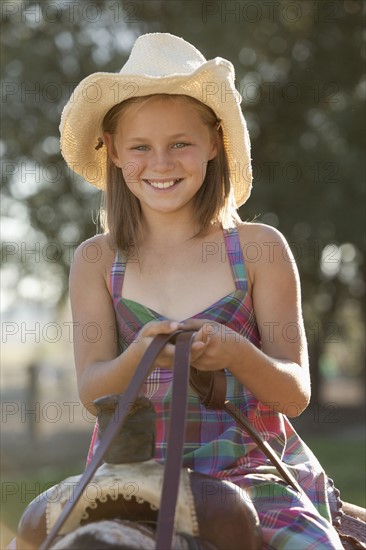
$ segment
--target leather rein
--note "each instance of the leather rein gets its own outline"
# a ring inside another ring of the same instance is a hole
[[[178,331],[168,335],[160,334],[155,337],[143,356],[125,392],[120,395],[116,410],[108,425],[92,460],[81,477],[74,491],[72,500],[68,501],[47,537],[39,548],[41,550],[49,549],[58,533],[64,524],[113,443],[131,409],[140,389],[160,352],[168,342],[175,341],[175,351],[173,373],[172,395],[166,459],[164,466],[164,477],[158,518],[156,540],[156,550],[164,550],[171,547],[173,535],[175,514],[183,456],[184,437],[186,421],[188,389],[190,384],[199,397],[202,404],[211,409],[224,409],[248,433],[275,467],[286,482],[297,492],[303,491],[292,474],[269,445],[253,427],[241,411],[226,399],[226,380],[224,371],[202,372],[190,366],[190,351],[195,331]]]

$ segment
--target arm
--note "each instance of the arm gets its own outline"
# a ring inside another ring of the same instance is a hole
[[[297,416],[307,407],[310,397],[310,382],[307,344],[302,314],[300,282],[296,263],[288,244],[282,234],[270,227],[258,225],[258,241],[261,247],[262,255],[253,272],[253,286],[252,295],[254,309],[262,341],[261,350],[247,345],[247,366],[252,359],[256,369],[251,369],[248,381],[258,399],[264,403],[278,403],[278,405],[273,405],[274,409],[290,416]],[[235,365],[233,374],[239,374],[237,365]]]
[[[112,393],[122,393],[128,385],[145,351],[157,333],[172,333],[179,324],[169,321],[152,321],[144,326],[137,337],[124,352],[118,355],[118,336],[114,309],[108,285],[109,275],[115,252],[109,248],[106,235],[99,235],[80,245],[75,254],[70,276],[70,296],[74,327],[74,353],[79,395],[85,407],[95,414],[95,409],[92,403],[98,397]],[[175,347],[169,343],[159,355],[155,365],[164,368],[171,368]],[[201,342],[197,342],[193,348],[198,351],[206,346]],[[97,255],[98,261],[91,261],[90,257],[94,259]]]
[[[310,384],[307,345],[301,310],[300,282],[295,262],[287,243],[282,235],[272,228],[254,223],[251,229],[256,232],[252,242],[256,242],[262,251],[261,258],[251,265],[252,287],[252,296],[255,314],[261,335],[262,345],[260,349],[234,331],[229,331],[226,327],[214,328],[208,320],[196,336],[209,342],[204,353],[193,365],[198,369],[211,370],[224,367],[231,371],[238,380],[253,393],[258,400],[289,416],[297,416],[306,408],[310,397]],[[199,328],[198,323],[190,321],[192,328]]]
[[[111,264],[113,251],[109,249],[106,238],[102,236],[98,236],[81,244],[76,251],[70,274],[70,297],[74,327],[74,353],[78,387],[80,399],[87,408],[93,411],[92,400],[105,394],[122,391],[133,374],[133,368],[136,360],[133,356],[133,348],[129,348],[123,355],[117,357],[117,339],[116,324],[112,301],[107,285],[107,266]],[[91,252],[94,248],[97,252],[98,261],[90,261]]]

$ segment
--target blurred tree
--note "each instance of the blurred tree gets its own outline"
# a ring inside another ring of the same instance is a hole
[[[317,401],[318,362],[325,346],[338,341],[344,330],[339,320],[346,305],[360,300],[365,291],[361,271],[363,260],[363,236],[364,166],[362,162],[365,135],[363,123],[366,83],[361,45],[363,1],[359,0],[254,2],[142,1],[121,2],[100,0],[81,2],[2,2],[2,107],[6,141],[1,142],[3,165],[3,259],[9,278],[13,277],[12,267],[20,268],[34,283],[18,289],[20,295],[30,289],[39,290],[34,280],[42,281],[41,292],[35,292],[37,299],[61,301],[67,292],[67,277],[73,249],[80,242],[94,234],[100,195],[67,168],[60,155],[58,141],[58,125],[62,109],[76,84],[90,73],[99,71],[116,72],[124,64],[135,38],[145,32],[171,32],[193,43],[208,58],[220,56],[231,60],[236,69],[237,85],[243,97],[243,110],[251,133],[254,168],[254,187],[251,199],[241,210],[242,219],[255,219],[277,227],[289,239],[302,277],[304,311],[313,366],[314,396]]]

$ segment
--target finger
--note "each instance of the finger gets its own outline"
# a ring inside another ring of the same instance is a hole
[[[196,333],[194,337],[194,341],[196,342],[200,341],[204,343],[205,345],[210,339],[210,338],[205,326],[202,326]]]
[[[173,332],[178,329],[179,324],[177,321],[167,320],[161,321],[154,321],[145,325],[144,329],[144,336],[152,336],[156,335],[160,333],[168,334]]]
[[[175,345],[173,344],[169,343],[165,345],[163,349],[160,353],[159,356],[165,357],[169,359],[170,360],[174,357],[175,351]]]
[[[175,352],[175,345],[170,343],[167,343],[157,356],[156,362],[156,366],[158,366],[162,368],[172,368]]]
[[[201,340],[199,340],[193,342],[191,348],[192,352],[197,350],[204,350],[208,343]]]
[[[185,330],[199,330],[202,326],[204,322],[203,320],[199,319],[191,319],[181,322],[179,322],[178,327],[178,329]]]
[[[191,350],[191,362],[196,360],[202,356],[205,352],[209,343],[210,342],[205,342],[199,341],[201,342],[196,342],[192,345]]]

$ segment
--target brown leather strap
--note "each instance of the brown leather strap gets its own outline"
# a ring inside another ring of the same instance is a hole
[[[130,410],[139,390],[163,347],[182,331],[177,331],[170,334],[161,334],[156,336],[144,354],[136,370],[126,391],[120,397],[116,410],[116,415],[113,415],[98,448],[91,462],[80,479],[78,484],[75,488],[72,499],[66,504],[61,514],[55,523],[48,536],[39,548],[39,550],[44,550],[48,549],[54,540],[57,534],[64,524],[81,496],[86,486],[90,481],[102,461],[104,456],[111,446]]]
[[[223,409],[230,414],[236,421],[252,438],[256,442],[258,446],[276,468],[285,481],[296,491],[301,493],[302,489],[293,475],[283,462],[279,458],[267,441],[263,440],[261,436],[250,423],[243,413],[229,401],[226,400]]]
[[[226,376],[224,370],[212,371],[204,372],[206,371],[200,371],[193,367],[191,367],[190,374],[190,384],[192,388],[198,395],[202,404],[207,408],[212,409],[222,409],[226,399]]]
[[[198,395],[202,404],[208,408],[219,409],[223,409],[234,418],[234,419],[252,438],[256,442],[258,446],[276,468],[285,481],[297,491],[302,491],[296,479],[270,446],[267,441],[263,440],[261,436],[250,423],[243,413],[229,401],[226,398],[226,376],[224,370],[202,372],[191,366],[190,379],[190,385]]]
[[[167,447],[167,453],[164,468],[164,476],[162,492],[159,510],[156,540],[156,550],[163,550],[172,548],[172,543],[176,505],[183,458],[183,453],[186,419],[189,376],[190,355],[191,345],[195,332],[184,332],[177,336],[175,344],[175,352],[173,372],[172,398],[171,403]]]
[[[70,501],[66,505],[51,531],[38,550],[47,550],[66,521],[113,442],[129,412],[141,386],[159,353],[170,340],[177,338],[177,344],[174,362],[172,406],[168,440],[168,448],[159,516],[157,538],[157,550],[164,550],[170,547],[173,533],[175,512],[182,461],[186,415],[190,350],[194,332],[189,331],[177,331],[168,335],[161,334],[155,337],[139,364],[125,393],[121,394],[116,410],[122,413],[112,416],[103,438],[91,462],[81,478]],[[226,389],[226,380],[224,371],[219,371],[204,373],[191,368],[190,375],[190,381],[191,385],[199,395],[201,402],[209,408],[221,408],[225,410],[248,432],[286,481],[297,491],[301,492],[301,488],[295,479],[268,444],[251,425],[246,417],[229,402],[225,401]]]

